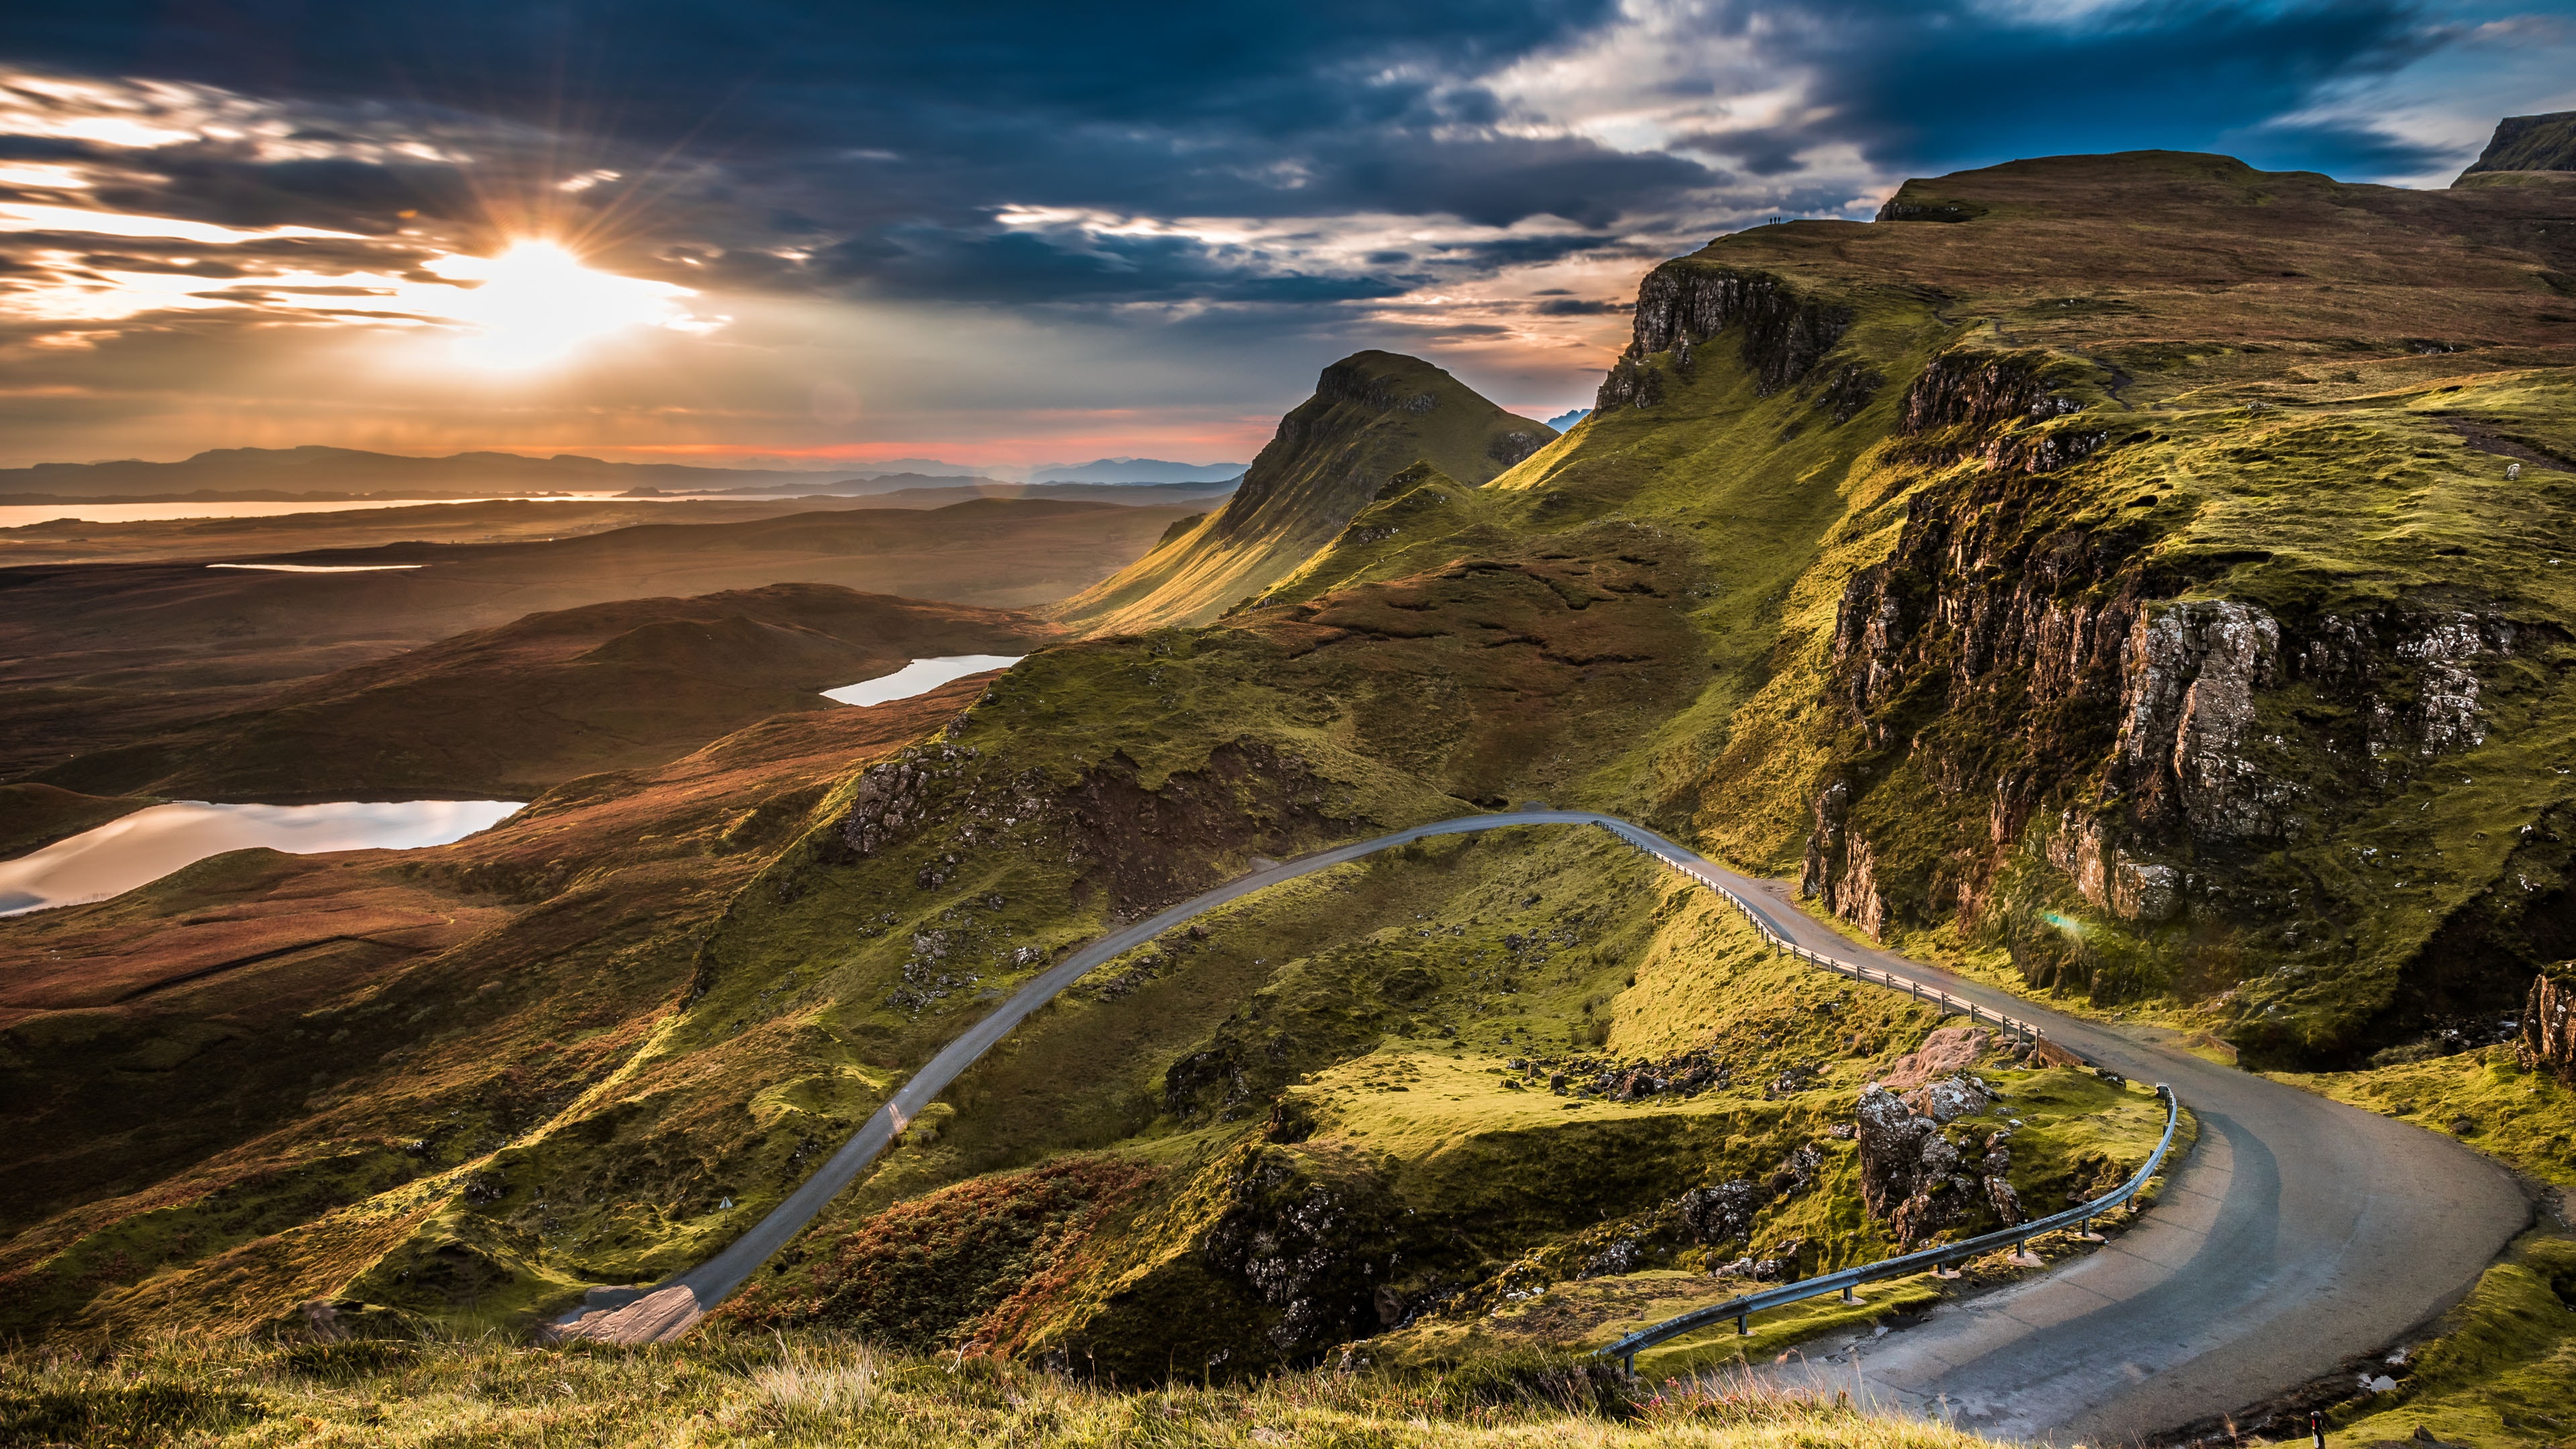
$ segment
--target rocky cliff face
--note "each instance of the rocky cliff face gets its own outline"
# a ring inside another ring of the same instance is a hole
[[[1673,369],[1686,380],[1692,375],[1694,350],[1734,330],[1744,362],[1756,374],[1760,395],[1768,396],[1804,381],[1852,325],[1851,309],[1803,295],[1777,276],[1685,259],[1661,265],[1640,285],[1632,342],[1605,379],[1597,397],[1596,409],[1655,406],[1665,394],[1662,375],[1648,360],[1669,352]],[[1831,406],[1844,419],[1866,402],[1876,375],[1856,367],[1837,378]]]
[[[2534,976],[2519,1023],[2520,1036],[2516,1044],[2518,1061],[2528,1070],[2547,1071],[2572,1084],[2576,1084],[2576,994],[2545,976]]]
[[[2503,118],[2481,156],[2462,173],[2462,178],[2481,173],[2519,171],[2576,171],[2576,111]]]
[[[1403,1204],[1366,1165],[1258,1146],[1247,1149],[1225,1178],[1226,1208],[1206,1234],[1200,1251],[1210,1271],[1242,1283],[1254,1297],[1277,1313],[1265,1333],[1276,1352],[1297,1360],[1402,1321],[1408,1305],[1395,1289],[1411,1243]]]
[[[2336,950],[2319,883],[2284,867],[2279,854],[2379,805],[2435,762],[2484,743],[2490,729],[2487,674],[2519,656],[2531,633],[2494,606],[2463,598],[2277,610],[2257,600],[2200,595],[2232,560],[2170,561],[2154,514],[2111,523],[2079,511],[2045,475],[2120,446],[2028,357],[1953,352],[1934,359],[1908,391],[1893,453],[1950,473],[1913,496],[1891,556],[1851,577],[1837,612],[1829,674],[1850,736],[1814,797],[1803,887],[1872,933],[1949,916],[2004,934],[2029,980],[2116,995],[2245,965],[2246,948],[2298,955]],[[2056,893],[2117,927],[2113,934],[2032,924]]]

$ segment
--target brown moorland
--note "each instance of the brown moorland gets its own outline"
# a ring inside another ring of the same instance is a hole
[[[719,524],[652,523],[550,542],[392,545],[370,549],[200,555],[192,560],[0,568],[0,778],[27,778],[80,754],[127,745],[259,705],[282,686],[536,613],[624,599],[693,595],[797,581],[1000,609],[1033,605],[1071,593],[1146,551],[1182,511],[1055,501],[988,500],[933,510],[843,509]],[[217,561],[287,562],[325,566],[417,565],[388,572],[297,574],[208,568]]]
[[[688,995],[694,945],[736,892],[798,835],[833,779],[934,727],[985,686],[971,679],[885,706],[811,712],[765,721],[652,770],[590,776],[550,792],[499,826],[445,848],[303,857],[256,849],[215,857],[114,900],[41,913],[0,925],[0,994],[9,1053],[0,1062],[11,1170],[0,1176],[0,1296],[8,1323],[35,1324],[86,1304],[178,1305],[198,1327],[249,1326],[328,1286],[335,1262],[421,1220],[412,1206],[316,1227],[336,1210],[435,1177],[424,1207],[471,1188],[473,1165],[630,1067],[633,1052]],[[678,1094],[708,1065],[675,1061],[650,1095]],[[738,1072],[788,1044],[763,1038]]]
[[[1059,627],[1020,613],[866,594],[822,584],[777,584],[687,598],[631,599],[533,615],[287,687],[254,707],[122,750],[83,755],[46,773],[45,782],[88,792],[282,803],[329,799],[451,796],[524,798],[583,773],[650,768],[771,715],[842,708],[819,692],[889,673],[916,657],[1022,653],[1063,636]]]

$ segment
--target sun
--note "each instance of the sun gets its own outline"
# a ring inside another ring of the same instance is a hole
[[[457,254],[429,264],[429,269],[452,284],[436,309],[464,327],[453,340],[461,359],[490,368],[523,369],[561,362],[587,344],[628,328],[682,324],[688,319],[679,301],[697,294],[678,285],[593,270],[559,242],[523,238],[490,258]]]

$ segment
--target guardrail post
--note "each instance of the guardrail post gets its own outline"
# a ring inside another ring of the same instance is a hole
[[[1841,1301],[1847,1304],[1855,1304],[1859,1301],[1853,1285],[1846,1285],[1841,1291]]]
[[[1752,1335],[1749,1327],[1749,1314],[1738,1314],[1736,1321],[1736,1331],[1738,1337],[1748,1337]]]

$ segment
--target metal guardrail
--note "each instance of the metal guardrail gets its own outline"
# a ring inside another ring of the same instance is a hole
[[[1838,1291],[1846,1301],[1857,1301],[1853,1290],[1866,1282],[1906,1276],[1981,1255],[2008,1245],[2021,1249],[2029,1238],[2079,1224],[2085,1225],[2129,1200],[2153,1178],[2168,1154],[2179,1120],[2178,1104],[2170,1086],[2159,1083],[2155,1090],[2166,1106],[2167,1120],[2160,1143],[2140,1170],[2114,1192],[2045,1217],[1974,1238],[1827,1274],[1730,1300],[1669,1319],[1622,1338],[1596,1352],[1596,1356],[1620,1359],[1632,1375],[1636,1352],[1712,1324],[1735,1319],[1739,1335],[1750,1335],[1748,1318],[1754,1313]]]
[[[2154,1090],[2166,1107],[2166,1122],[2159,1143],[2139,1171],[2111,1193],[2047,1216],[1970,1239],[1846,1269],[1732,1299],[1653,1324],[1595,1351],[1595,1357],[1618,1359],[1631,1377],[1638,1351],[1732,1318],[1740,1336],[1749,1336],[1751,1314],[1839,1291],[1846,1302],[1858,1302],[1855,1291],[1863,1283],[1906,1276],[1973,1258],[2008,1245],[2021,1250],[2031,1238],[2081,1223],[2088,1231],[2092,1220],[2129,1201],[2157,1174],[2169,1152],[2179,1121],[2179,1102],[2168,1084],[2158,1083]],[[1888,987],[2019,1034],[2035,1045],[2044,1038],[2037,1026],[1894,973],[1824,955],[1792,942],[1773,928],[1762,912],[1691,862],[1667,856],[1652,843],[1605,824],[1609,832],[1727,900],[1770,946],[1811,964],[1859,980]]]
[[[1653,843],[1606,824],[1604,829],[1673,870],[1727,900],[1766,943],[1779,952],[1852,979],[1907,992],[1915,1000],[1933,1002],[1946,1013],[1957,1013],[1995,1026],[2035,1044],[2046,1036],[2037,1025],[1951,994],[1944,990],[1880,968],[1844,961],[1804,947],[1778,932],[1762,912],[1733,890],[1702,871],[1698,863],[1669,857]]]

